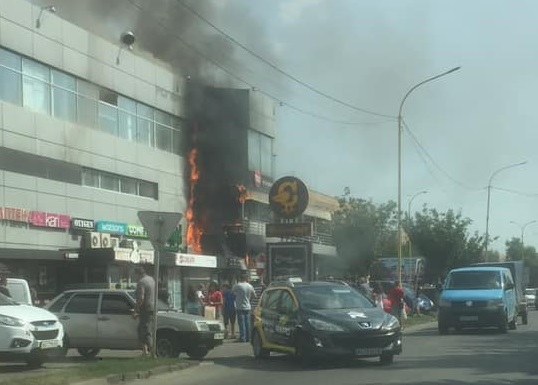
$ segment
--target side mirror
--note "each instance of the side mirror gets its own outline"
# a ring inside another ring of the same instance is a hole
[[[515,285],[513,284],[505,284],[505,290],[509,290],[514,289]]]

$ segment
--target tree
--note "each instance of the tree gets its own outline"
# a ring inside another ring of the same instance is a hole
[[[520,238],[513,238],[505,242],[506,248],[506,259],[512,261],[523,260],[525,264],[529,269],[529,284],[533,286],[538,286],[538,254],[535,248],[531,246],[524,247],[522,243]]]
[[[464,218],[460,212],[455,213],[452,209],[443,214],[435,209],[428,209],[424,207],[421,213],[415,213],[415,217],[406,222],[407,229],[415,254],[426,258],[426,270],[425,279],[435,283],[439,277],[443,277],[450,269],[470,264],[481,260],[483,242],[484,238],[476,233],[469,235],[469,225],[473,222],[468,218]]]
[[[377,205],[368,200],[354,198],[340,199],[340,207],[334,216],[334,238],[337,248],[339,257],[343,260],[352,275],[364,275],[368,274],[370,267],[376,256],[388,253],[394,255],[396,248],[396,203],[391,201],[387,203]]]

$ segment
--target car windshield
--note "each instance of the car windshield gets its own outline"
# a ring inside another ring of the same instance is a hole
[[[18,305],[18,303],[10,298],[0,293],[0,306],[7,306]]]
[[[308,286],[306,287],[300,287],[296,288],[296,291],[300,306],[305,309],[311,310],[342,309],[370,308],[375,306],[372,302],[365,297],[356,290],[352,288],[343,286]]]
[[[172,308],[171,306],[167,304],[163,301],[159,299],[158,302],[158,310],[164,311],[169,310],[173,309]],[[136,301],[136,291],[132,290],[134,291],[127,291],[128,295]]]
[[[499,272],[495,271],[461,271],[451,273],[447,280],[446,289],[466,289],[470,290],[475,289],[475,290],[484,289],[496,289],[501,288],[501,281]]]

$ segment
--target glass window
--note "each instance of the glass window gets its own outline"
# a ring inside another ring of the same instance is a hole
[[[98,106],[99,124],[100,129],[105,132],[109,133],[116,136],[118,135],[118,112],[116,107],[103,102],[99,102]]]
[[[174,117],[171,115],[167,113],[157,110],[155,110],[155,121],[160,124],[165,125],[169,127],[173,127],[174,125]]]
[[[138,195],[137,185],[138,185],[136,180],[131,178],[122,178],[120,179],[121,183],[121,192],[129,194]]]
[[[22,63],[23,75],[23,105],[36,111],[49,114],[50,112],[50,71],[48,67],[29,59],[23,59]]]
[[[53,116],[69,121],[74,122],[76,119],[76,96],[75,92],[76,84],[76,79],[73,77],[64,73],[54,70],[51,71],[53,88],[52,89],[52,110]]]
[[[158,199],[157,185],[154,183],[142,181],[139,181],[139,194],[140,196],[149,197],[154,199]]]
[[[69,302],[65,309],[65,313],[90,314],[96,314],[98,306],[98,294],[75,294]]]
[[[273,159],[272,142],[272,138],[264,135],[260,135],[260,151],[261,167],[261,171],[262,175],[268,176],[272,177],[273,173],[272,169]]]
[[[112,174],[106,173],[101,173],[100,176],[100,187],[103,189],[111,190],[115,191],[119,191],[119,177],[116,176]]]
[[[285,314],[287,314],[292,313],[295,309],[295,305],[293,300],[291,296],[288,292],[284,291],[283,291],[279,307],[279,310]]]
[[[100,187],[99,182],[99,174],[97,171],[86,169],[84,169],[82,175],[82,183],[84,186],[88,186],[98,188]]]
[[[128,315],[132,314],[133,306],[127,299],[127,298],[121,295],[104,294],[102,298],[101,307],[101,314],[107,314]]]
[[[260,135],[256,131],[250,130],[248,132],[248,166],[249,170],[254,171],[261,171],[260,152],[259,147],[260,149]]]
[[[157,123],[155,126],[156,143],[156,147],[160,149],[165,151],[172,152],[172,129]]]
[[[0,100],[11,103],[21,105],[22,103],[22,77],[20,73],[22,60],[21,57],[6,50],[0,49]]]
[[[173,147],[172,152],[176,154],[181,155],[183,151],[182,150],[182,132],[176,129],[172,130],[173,143]]]
[[[97,121],[98,113],[97,102],[99,91],[97,87],[89,83],[79,79],[77,82],[78,93],[77,102],[77,119],[79,123],[91,127],[97,127]]]
[[[265,309],[275,310],[276,311],[278,307],[279,299],[280,301],[281,290],[273,290],[265,293],[264,294],[263,302],[261,306]]]
[[[119,137],[133,141],[137,138],[137,130],[136,125],[137,121],[136,114],[137,107],[136,102],[130,99],[120,96],[118,97],[119,121]]]
[[[61,312],[61,311],[71,296],[72,295],[66,294],[64,294],[54,302],[48,309],[51,312],[56,313]]]

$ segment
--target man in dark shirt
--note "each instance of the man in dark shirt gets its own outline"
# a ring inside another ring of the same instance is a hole
[[[0,277],[0,293],[8,297],[11,297],[9,290],[7,287],[7,277],[3,274],[1,274]]]
[[[152,337],[153,331],[153,317],[155,309],[154,306],[155,282],[153,278],[147,275],[143,267],[136,267],[135,272],[138,279],[136,290],[136,312],[139,317],[138,333],[144,356],[148,355],[151,352],[153,339]]]

